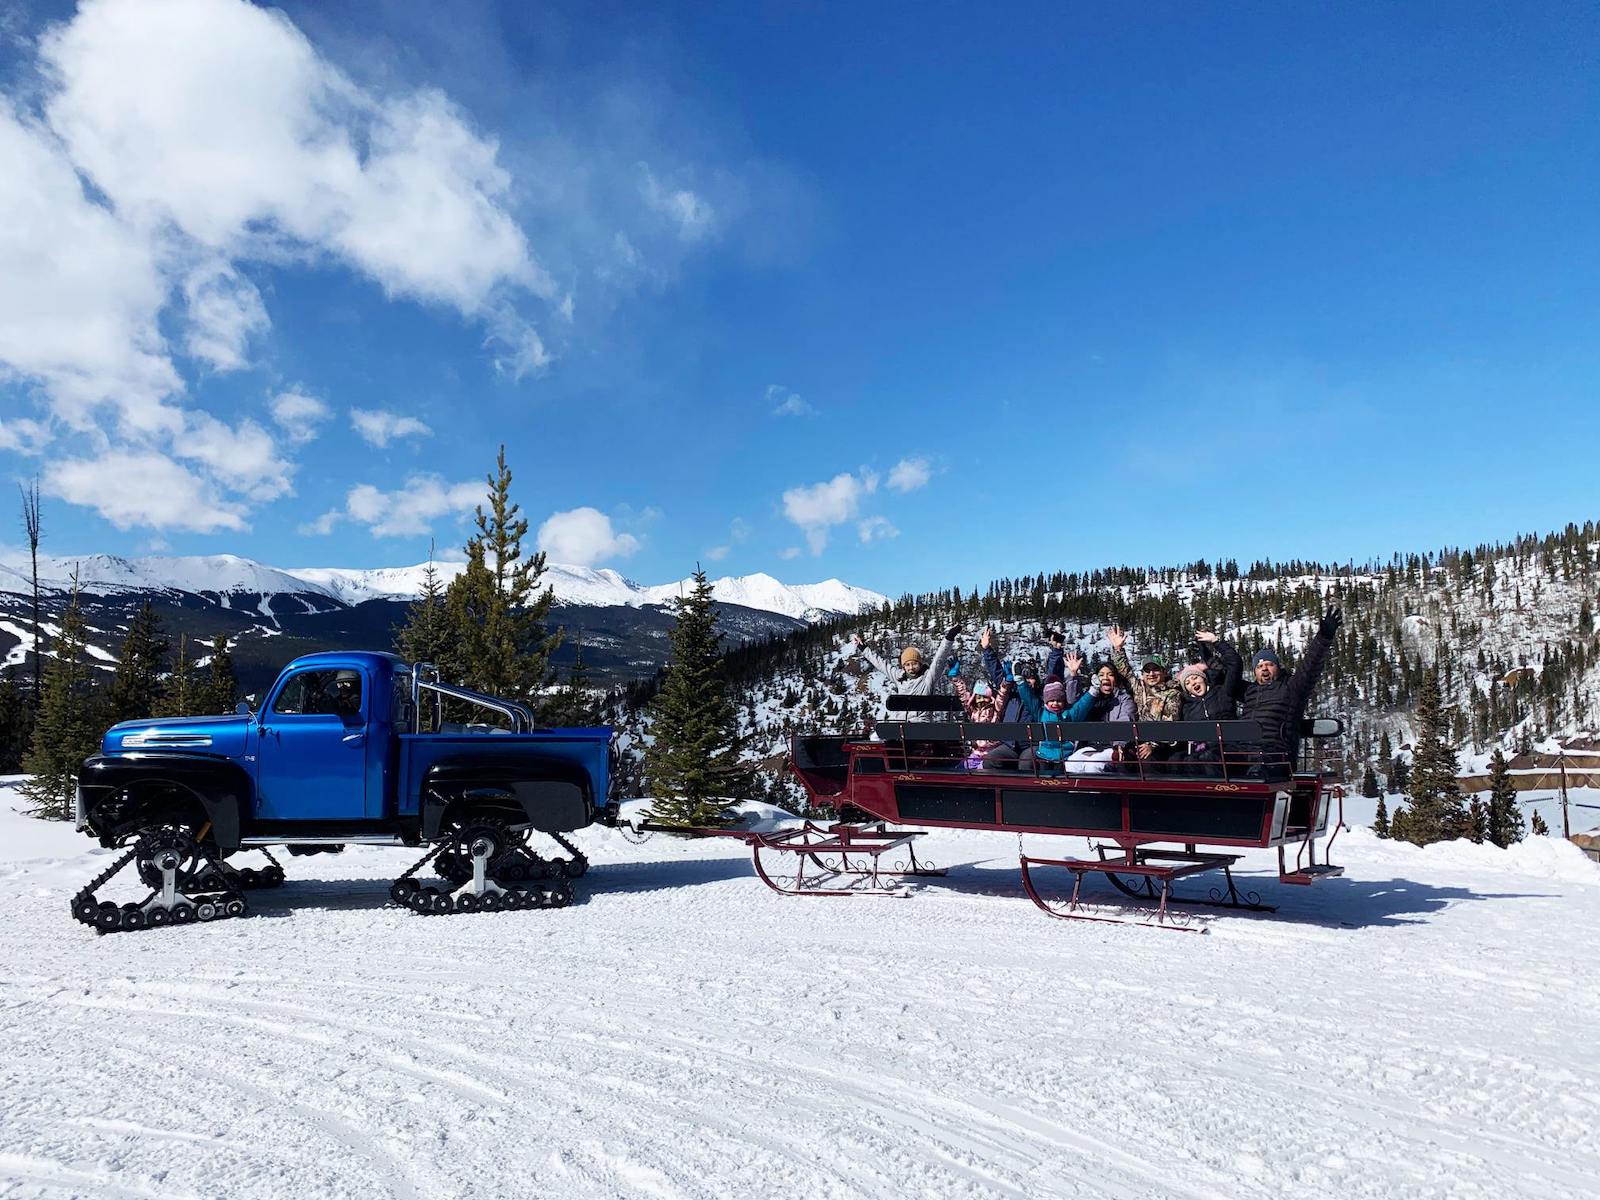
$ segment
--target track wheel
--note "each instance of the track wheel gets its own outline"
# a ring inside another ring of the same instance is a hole
[[[480,898],[472,893],[465,893],[456,899],[456,909],[461,912],[473,912],[478,910],[480,906]],[[483,903],[484,909],[489,907],[488,903]],[[486,901],[490,898],[486,895],[482,900]]]
[[[196,919],[196,910],[193,905],[184,902],[180,902],[174,905],[171,913],[172,921],[177,924],[193,923]]]

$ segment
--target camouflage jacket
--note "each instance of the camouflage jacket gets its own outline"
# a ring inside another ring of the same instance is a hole
[[[1170,677],[1159,686],[1146,685],[1141,673],[1135,673],[1123,648],[1112,651],[1111,661],[1114,667],[1128,681],[1136,702],[1139,721],[1180,721],[1183,705],[1183,692],[1178,683]]]

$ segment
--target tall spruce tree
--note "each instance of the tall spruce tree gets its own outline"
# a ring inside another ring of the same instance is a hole
[[[86,629],[75,585],[53,644],[54,655],[44,672],[43,691],[24,768],[33,777],[21,786],[36,816],[70,820],[73,815],[76,780],[83,761],[97,750],[102,729],[90,669],[85,663]]]
[[[1370,799],[1379,798],[1381,794],[1376,774],[1370,763],[1366,763],[1364,771],[1362,785],[1362,797]]]
[[[1487,806],[1481,797],[1474,796],[1468,807],[1468,814],[1471,840],[1475,843],[1481,844],[1487,839],[1489,824],[1489,815]]]
[[[16,666],[7,666],[0,675],[0,774],[14,774],[21,771],[22,763],[31,743],[35,712],[34,698],[30,687],[17,681]]]
[[[1407,839],[1419,845],[1468,836],[1471,832],[1471,821],[1458,784],[1456,750],[1446,742],[1447,718],[1443,712],[1437,676],[1432,670],[1423,673],[1415,710],[1416,729],[1407,792],[1409,803],[1406,825]]]
[[[1531,825],[1531,831],[1534,836],[1548,836],[1550,832],[1549,827],[1541,814],[1536,810],[1532,812]]]
[[[1374,821],[1372,826],[1375,836],[1385,839],[1391,837],[1391,827],[1386,805],[1384,798],[1380,795],[1377,800]]]
[[[109,688],[107,699],[107,718],[111,723],[150,717],[155,713],[170,645],[164,636],[160,620],[151,603],[147,600],[132,621],[124,638],[117,668]]]
[[[155,715],[165,717],[185,717],[194,715],[199,711],[200,695],[200,686],[195,677],[194,665],[186,634],[180,633],[172,670],[163,682],[158,701]]]
[[[406,624],[397,632],[396,641],[397,652],[410,663],[438,663],[446,657],[450,634],[445,598],[445,590],[434,562],[433,547],[430,543],[430,557],[423,576],[421,595],[408,607]]]
[[[583,645],[580,638],[574,645],[574,661],[560,690],[552,699],[549,718],[552,724],[573,727],[593,726],[599,722],[601,705],[591,690],[588,673],[583,654]]]
[[[1517,803],[1515,786],[1510,773],[1509,763],[1502,750],[1497,749],[1490,763],[1490,793],[1488,819],[1488,838],[1496,846],[1507,847],[1523,839],[1525,833],[1523,819]]]
[[[226,635],[218,631],[212,639],[207,675],[198,688],[199,695],[197,711],[204,715],[232,713],[237,705],[237,682]]]
[[[488,475],[488,510],[478,505],[475,516],[477,532],[465,544],[466,567],[445,592],[449,639],[441,658],[447,675],[466,686],[485,693],[530,702],[536,710],[544,708],[539,693],[554,680],[549,658],[562,639],[560,632],[550,633],[545,626],[554,600],[553,589],[539,587],[546,560],[543,551],[524,558],[522,543],[528,532],[528,520],[519,516],[520,506],[510,500],[511,473],[501,445],[493,474]]]
[[[732,801],[747,796],[753,781],[753,768],[741,760],[742,747],[736,709],[721,668],[712,591],[704,571],[696,565],[691,592],[674,600],[676,624],[671,636],[671,655],[659,691],[651,705],[653,743],[646,751],[644,768],[653,817],[663,823],[690,826],[723,826],[733,820]]]

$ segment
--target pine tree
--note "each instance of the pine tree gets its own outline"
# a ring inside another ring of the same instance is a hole
[[[1489,824],[1488,808],[1481,798],[1475,796],[1470,803],[1468,811],[1469,815],[1471,841],[1480,844],[1487,839]]]
[[[1370,763],[1365,766],[1362,785],[1362,797],[1372,799],[1379,798],[1381,794],[1377,777]]]
[[[122,644],[118,667],[110,685],[107,700],[107,720],[112,723],[151,717],[158,704],[162,676],[170,646],[163,634],[160,620],[150,602],[146,601],[130,625]]]
[[[1372,830],[1377,837],[1385,839],[1391,837],[1391,827],[1386,805],[1384,798],[1380,794],[1378,798]]]
[[[734,819],[730,802],[747,794],[752,782],[752,768],[741,761],[737,713],[721,670],[712,591],[704,572],[697,565],[692,591],[674,601],[676,624],[671,636],[671,659],[652,707],[654,742],[646,751],[645,774],[652,795],[652,816],[663,823],[690,826],[722,826]]]
[[[232,713],[237,705],[237,684],[226,635],[220,632],[213,637],[207,678],[200,684],[196,712],[206,715]]]
[[[492,695],[524,701],[543,707],[538,695],[554,679],[549,660],[562,635],[548,632],[545,624],[554,601],[553,589],[538,590],[546,560],[543,551],[525,559],[521,544],[529,525],[509,496],[512,475],[501,446],[494,474],[487,476],[489,509],[478,506],[475,517],[477,532],[466,542],[466,567],[445,592],[449,638],[440,657],[447,676],[465,686]]]
[[[1417,733],[1414,743],[1407,794],[1410,801],[1407,822],[1408,839],[1419,845],[1466,836],[1471,833],[1471,824],[1457,781],[1456,750],[1445,742],[1446,717],[1442,711],[1440,691],[1435,673],[1427,670],[1423,675],[1415,712]]]
[[[1550,832],[1548,825],[1540,813],[1536,810],[1532,812],[1531,827],[1533,835],[1540,836],[1548,836]]]
[[[17,681],[15,666],[9,666],[0,675],[0,774],[20,773],[24,758],[31,744],[35,713],[32,691]]]
[[[574,662],[567,675],[566,682],[552,700],[550,707],[550,720],[552,724],[571,727],[592,726],[600,722],[600,707],[590,688],[589,679],[583,655],[583,645],[580,639],[574,647]]]
[[[157,705],[155,715],[165,717],[184,717],[195,715],[199,710],[199,688],[194,675],[194,666],[186,634],[180,633],[173,669],[164,680]]]
[[[1389,835],[1391,840],[1402,841],[1412,841],[1409,825],[1409,814],[1405,806],[1401,805],[1396,808],[1389,822]]]
[[[82,762],[99,748],[101,729],[90,671],[84,663],[86,629],[75,586],[54,642],[54,657],[45,669],[41,702],[24,768],[33,778],[22,785],[22,791],[32,803],[33,815],[62,819],[72,819],[77,778]]]
[[[1409,785],[1410,769],[1402,754],[1396,753],[1393,758],[1390,768],[1387,783],[1388,794],[1406,794]]]
[[[1490,763],[1490,793],[1488,817],[1488,838],[1495,846],[1506,847],[1523,839],[1524,833],[1523,820],[1517,804],[1514,783],[1510,774],[1509,764],[1502,751],[1497,749]]]
[[[432,663],[437,665],[446,657],[450,634],[445,599],[445,590],[434,562],[433,548],[430,543],[430,557],[424,572],[420,597],[407,609],[407,621],[396,634],[396,650],[409,663]]]

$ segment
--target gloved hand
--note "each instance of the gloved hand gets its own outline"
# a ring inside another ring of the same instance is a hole
[[[1013,673],[1013,666],[1011,660],[1003,660],[1001,665],[1003,679],[1008,682],[1015,682],[1015,677]]]
[[[959,660],[953,660],[946,672],[948,678],[953,679],[958,678],[961,668]]]
[[[945,639],[953,641],[960,632],[962,626],[958,623],[952,625],[944,634]]]
[[[1333,639],[1343,622],[1342,606],[1334,605],[1326,611],[1319,626],[1319,635],[1326,639]]]

